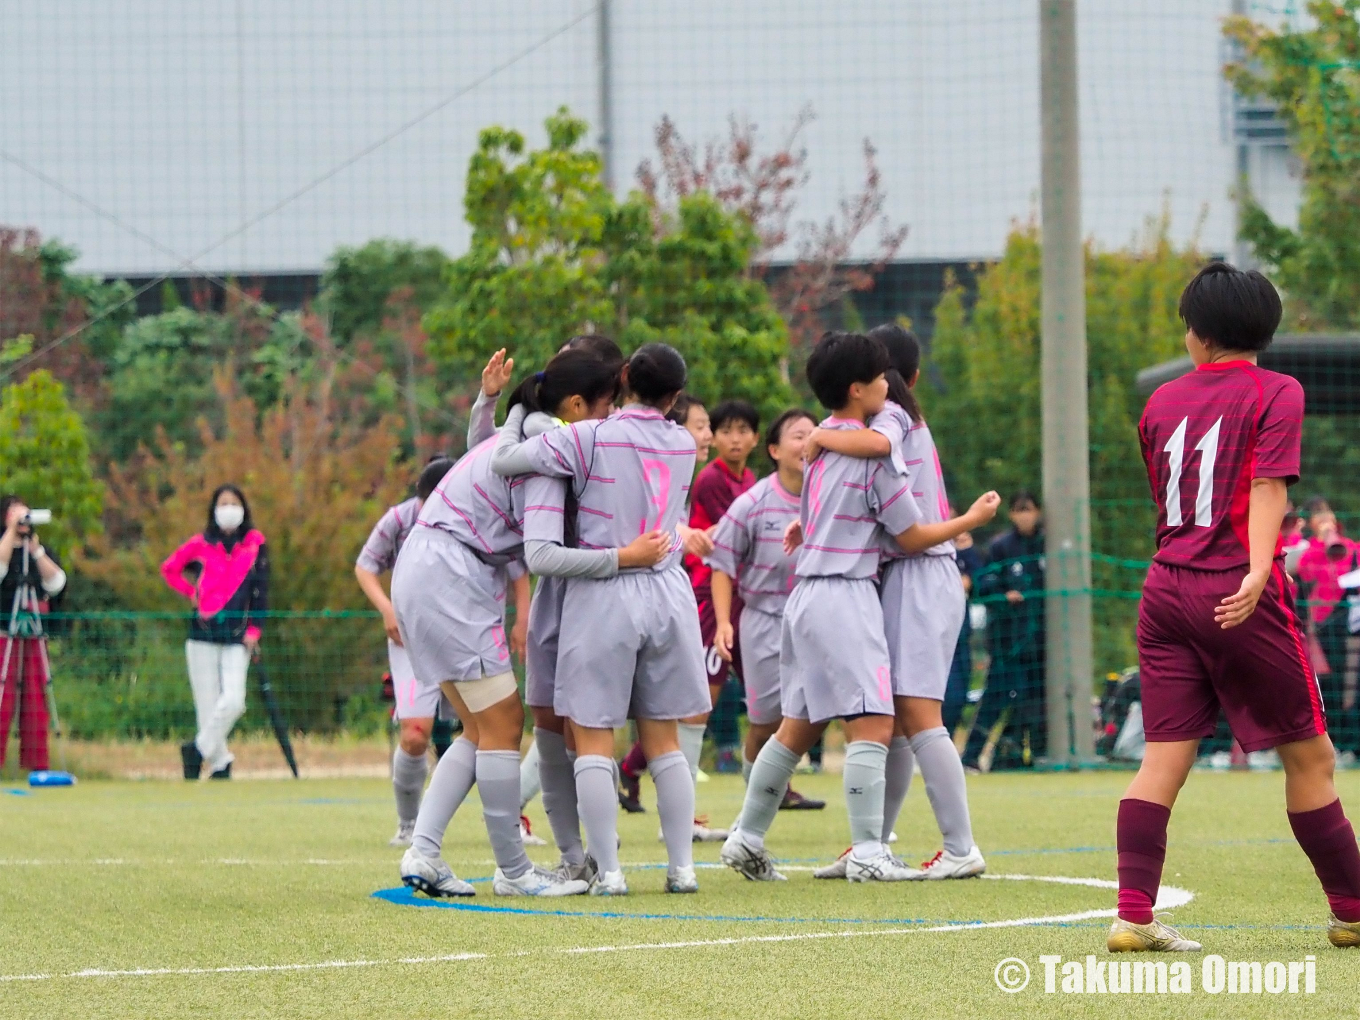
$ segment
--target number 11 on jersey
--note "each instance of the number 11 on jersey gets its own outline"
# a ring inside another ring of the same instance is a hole
[[[1195,504],[1195,526],[1207,528],[1212,526],[1214,474],[1220,433],[1223,420],[1221,416],[1193,448],[1201,453],[1198,488]],[[1167,455],[1169,471],[1166,489],[1166,516],[1168,526],[1177,527],[1183,524],[1180,483],[1183,470],[1189,417],[1181,421],[1170,438],[1164,451]]]

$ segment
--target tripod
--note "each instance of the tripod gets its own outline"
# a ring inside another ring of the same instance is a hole
[[[0,663],[0,704],[3,700],[11,661],[16,652],[16,641],[35,640],[41,658],[45,701],[52,729],[56,738],[63,772],[67,770],[65,742],[52,687],[50,662],[47,652],[46,636],[43,630],[38,597],[30,578],[30,552],[27,540],[22,544],[22,568],[12,605],[5,637],[3,659]],[[22,719],[26,657],[19,648],[15,672],[15,714]],[[3,736],[8,739],[8,731]]]

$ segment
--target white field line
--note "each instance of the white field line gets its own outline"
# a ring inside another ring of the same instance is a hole
[[[147,968],[116,970],[90,969],[64,973],[0,975],[0,983],[74,979],[212,975],[281,972],[435,964],[539,955],[573,955],[687,949],[737,945],[938,933],[1059,924],[1115,916],[1115,909],[1101,909],[1062,914],[983,922],[972,922],[924,927],[791,933],[783,935],[762,935],[681,941],[570,947],[566,948],[491,954],[481,953],[462,953],[438,956],[371,960],[337,960],[312,963],[181,968]],[[982,877],[1004,881],[1034,881],[1108,889],[1117,888],[1117,883],[1102,879],[1059,876],[989,875]],[[1172,886],[1162,886],[1155,906],[1159,909],[1173,909],[1193,901],[1194,893]]]

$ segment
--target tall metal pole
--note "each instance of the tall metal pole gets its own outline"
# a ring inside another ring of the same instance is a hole
[[[598,122],[598,145],[602,166],[602,175],[605,186],[612,191],[614,186],[613,120],[612,88],[611,0],[599,0],[597,18]]]
[[[1075,0],[1039,0],[1041,141],[1042,288],[1041,390],[1046,544],[1046,681],[1049,760],[1057,764],[1075,765],[1093,758],[1091,703],[1093,659],[1090,554],[1090,504],[1087,363],[1078,125],[1078,81]]]

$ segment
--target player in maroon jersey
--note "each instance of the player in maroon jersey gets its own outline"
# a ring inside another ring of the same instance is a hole
[[[1199,740],[1213,734],[1220,707],[1244,751],[1277,749],[1286,774],[1285,797],[1290,826],[1317,873],[1332,911],[1327,936],[1335,946],[1360,946],[1360,851],[1333,784],[1334,757],[1316,680],[1307,658],[1300,623],[1279,554],[1288,485],[1298,480],[1304,395],[1296,379],[1256,367],[1259,353],[1269,345],[1281,317],[1280,298],[1266,277],[1216,262],[1204,268],[1185,288],[1178,306],[1194,371],[1157,389],[1148,402],[1138,430],[1158,515],[1157,551],[1145,582],[1137,631],[1147,749],[1145,759],[1118,808],[1118,913],[1106,942],[1110,951],[1196,951],[1201,948],[1152,916],[1164,861],[1170,810],[1195,761]]]

